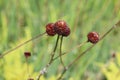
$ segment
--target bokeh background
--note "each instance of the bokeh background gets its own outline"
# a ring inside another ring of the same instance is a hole
[[[98,32],[100,36],[103,34],[110,28],[119,20],[120,20],[120,0],[0,0],[0,54],[2,54],[6,51],[13,48],[19,44],[41,33],[45,33],[45,25],[50,22],[55,22],[58,20],[65,20],[68,24],[71,30],[71,33],[69,37],[64,38],[62,50],[64,52],[70,49],[75,47],[78,44],[86,41],[88,37],[86,37],[89,32],[94,31]],[[79,61],[70,68],[64,76],[64,80],[120,80],[120,29],[116,28],[91,50],[86,53]],[[51,53],[54,47],[57,36],[51,37],[44,35],[44,36],[36,40],[32,41],[18,49],[17,49],[4,57],[0,59],[0,80],[26,80],[28,76],[27,72],[26,61],[24,56],[24,52],[29,50],[32,54],[32,55],[29,59],[29,68],[31,77],[35,79],[39,72],[48,62],[50,57],[50,53]],[[42,76],[41,80],[56,80],[56,79],[61,72],[62,68],[61,63],[60,65],[60,60],[58,59],[50,66],[47,73],[43,76]],[[68,54],[64,56],[63,55],[63,59],[66,66],[68,64],[73,60],[77,57],[77,56],[91,45],[92,44],[88,43],[80,48],[75,49]],[[58,54],[59,50],[59,48],[58,47],[56,55]]]

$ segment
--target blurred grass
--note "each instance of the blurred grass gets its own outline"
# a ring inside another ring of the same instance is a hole
[[[107,63],[97,63],[97,65],[101,68],[101,72],[105,75],[107,80],[119,80],[120,78],[119,73],[120,75],[120,69],[119,71],[120,63],[120,57],[119,59],[120,55],[118,52],[114,53],[114,51],[111,55],[111,57],[105,62]]]
[[[71,34],[68,38],[64,38],[63,51],[65,51],[71,48],[72,48],[79,43],[86,41],[86,36],[88,32],[92,31],[96,31],[100,33],[101,36],[104,33],[114,24],[120,19],[120,1],[118,0],[86,0],[51,0],[52,1],[44,0],[18,0],[20,1],[14,0],[0,0],[0,54],[7,50],[14,47],[19,43],[21,43],[30,38],[37,35],[37,34],[45,32],[45,25],[49,22],[56,22],[57,20],[64,19],[69,25],[71,29]],[[120,39],[120,29],[116,29],[111,33],[93,49],[88,52],[88,54],[84,55],[77,64],[76,64],[69,70],[65,76],[65,80],[68,80],[69,77],[73,77],[76,80],[95,80],[98,75],[100,71],[98,67],[94,64],[97,62],[106,62],[106,60],[110,57],[110,53],[113,51],[120,51],[119,41]],[[31,45],[30,43],[22,47],[24,49],[23,51],[15,50],[19,52],[13,52],[5,57],[3,60],[0,60],[1,64],[0,65],[0,80],[5,80],[10,76],[6,76],[2,73],[6,73],[6,71],[5,67],[8,66],[11,70],[15,70],[9,74],[12,74],[18,70],[13,69],[11,64],[6,65],[5,63],[7,59],[7,57],[10,57],[16,60],[16,59],[13,55],[19,54],[21,56],[20,60],[23,65],[25,60],[23,56],[24,51],[30,51],[32,52],[32,56],[30,60],[30,64],[33,65],[34,72],[36,73],[46,65],[49,59],[51,50],[54,46],[56,37],[51,37],[45,36],[41,38],[43,39],[32,41]],[[61,70],[61,66],[59,60],[58,60],[54,62],[54,64],[49,68],[48,73],[44,76],[47,78],[54,75],[55,77],[59,74]],[[88,44],[80,49],[78,49],[74,50],[67,55],[64,56],[64,61],[66,65],[90,45],[91,44]],[[71,44],[68,43],[73,43]]]

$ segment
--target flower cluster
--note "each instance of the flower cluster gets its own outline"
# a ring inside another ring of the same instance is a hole
[[[60,20],[54,23],[48,23],[46,26],[46,32],[49,36],[53,36],[57,34],[59,35],[63,35],[61,36],[66,37],[70,35],[70,29],[66,22],[64,20]],[[94,44],[98,42],[99,40],[99,34],[96,32],[90,32],[89,34],[88,32],[87,39],[88,37],[88,42],[90,42]]]
[[[56,34],[61,35],[66,37],[69,36],[70,32],[70,29],[65,21],[61,20],[58,21],[54,23],[48,23],[46,26],[46,33],[50,36],[54,36]]]

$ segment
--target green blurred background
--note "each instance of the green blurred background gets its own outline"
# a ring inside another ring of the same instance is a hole
[[[0,54],[1,54],[6,51],[13,48],[19,44],[41,33],[45,33],[45,25],[50,22],[55,22],[58,20],[65,20],[68,24],[71,30],[71,33],[69,37],[64,38],[62,51],[64,52],[70,49],[75,47],[78,44],[83,42],[87,40],[87,34],[91,31],[95,31],[99,33],[101,35],[103,34],[113,25],[120,19],[120,0],[0,0]],[[26,68],[25,58],[23,53],[26,51],[31,51],[32,55],[29,59],[29,67],[31,76],[35,79],[39,72],[48,62],[50,57],[50,53],[51,53],[54,47],[57,36],[51,37],[44,35],[44,36],[25,45],[11,53],[5,56],[4,58],[0,59],[0,80],[25,80],[27,75]],[[107,80],[106,76],[101,72],[101,68],[96,64],[102,63],[104,64],[111,58],[111,54],[114,52],[120,52],[120,28],[119,30],[118,28],[113,31],[91,50],[86,54],[75,64],[70,68],[64,76],[64,80]],[[44,75],[42,79],[45,80],[56,80],[56,79],[61,72],[61,66],[60,61],[58,58],[49,68],[47,74]],[[78,49],[75,49],[67,55],[63,56],[63,59],[66,65],[68,64],[83,51],[88,48],[91,44],[89,43]],[[56,50],[59,51],[59,48]]]

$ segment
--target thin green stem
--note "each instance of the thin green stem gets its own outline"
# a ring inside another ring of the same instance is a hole
[[[49,64],[51,64],[53,60],[55,54],[55,50],[56,51],[59,39],[60,36],[58,35],[55,46],[53,52],[51,54],[51,58],[49,62]]]
[[[29,42],[41,37],[45,34],[47,33],[45,32],[43,33],[38,35],[22,43],[17,46],[16,47],[5,52],[1,55],[0,54],[0,58],[1,58],[10,53],[24,45],[28,43]]]
[[[83,52],[75,59],[68,65],[68,68],[72,66],[75,62],[79,60],[80,58],[81,57],[87,52],[92,49],[95,45],[94,43],[93,45],[92,45]]]
[[[58,45],[59,39],[60,36],[58,35],[54,49],[52,53],[51,54],[50,60],[48,64],[41,70],[37,78],[37,80],[40,80],[41,76],[45,73],[48,67],[52,64],[55,53],[56,50]]]
[[[61,75],[57,80],[61,80],[67,70],[67,68],[64,68],[64,69]]]
[[[85,54],[89,51],[97,44],[99,43],[97,43],[92,45],[83,52],[76,58],[68,65],[67,69],[64,69],[63,72],[58,79],[59,80],[61,79],[66,72],[67,70],[68,69],[74,64]],[[101,36],[100,40],[98,41],[100,41],[110,33],[114,28],[118,27],[117,25],[116,27],[117,24],[113,26],[105,33],[104,32],[103,36]]]
[[[30,77],[29,69],[28,58],[26,58],[26,59],[26,64],[27,68],[28,80]]]
[[[63,36],[61,36],[60,47],[60,55],[59,53],[61,63],[65,69],[64,61],[63,63],[62,56],[62,48]]]
[[[61,54],[62,57],[64,55],[67,54],[75,49],[79,48],[87,43],[88,43],[88,41],[84,41],[86,42],[81,43],[73,48]],[[60,55],[56,57],[52,60],[55,60],[60,57]]]

